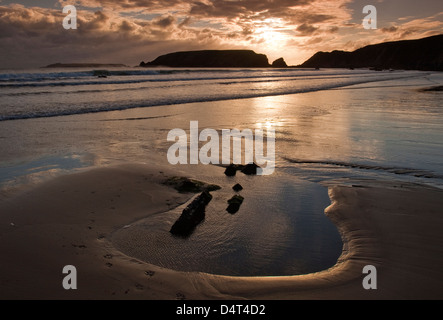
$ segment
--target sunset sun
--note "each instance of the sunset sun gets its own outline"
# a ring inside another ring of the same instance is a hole
[[[266,44],[269,49],[275,49],[275,46],[279,46],[285,43],[287,39],[284,33],[284,28],[282,27],[283,23],[282,23],[281,19],[266,19],[263,21],[254,22],[257,27],[255,33],[259,39],[260,39]]]

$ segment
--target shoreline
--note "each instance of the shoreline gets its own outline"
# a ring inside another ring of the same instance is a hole
[[[175,271],[156,266],[128,256],[116,249],[109,240],[112,233],[127,225],[155,214],[167,211],[186,202],[194,194],[182,194],[160,183],[168,176],[173,176],[174,172],[159,166],[130,164],[118,166],[98,168],[58,177],[0,201],[0,246],[4,256],[0,265],[1,299],[137,299],[160,300],[188,299],[192,300],[243,299],[441,299],[443,295],[443,237],[440,232],[443,218],[439,213],[443,204],[442,189],[403,183],[380,184],[375,181],[359,181],[358,186],[336,185],[328,186],[332,204],[324,211],[338,229],[344,242],[344,249],[336,265],[327,270],[305,275],[274,277],[238,277],[214,275],[205,273]],[[62,268],[66,265],[75,265],[78,272],[78,290],[64,290]],[[377,269],[378,290],[365,290],[362,286],[364,265],[374,265]]]

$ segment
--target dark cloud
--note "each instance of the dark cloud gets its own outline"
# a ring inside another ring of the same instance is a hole
[[[88,32],[95,31],[102,29],[107,23],[109,20],[109,16],[100,11],[94,12],[94,13],[92,17],[84,18],[80,15],[78,19],[79,21],[79,26],[80,30],[87,30]]]
[[[381,28],[381,31],[387,33],[391,33],[396,32],[398,31],[398,27],[394,26],[389,26],[391,27],[385,27]]]
[[[335,26],[331,27],[328,29],[329,33],[335,33],[339,31],[339,27]]]
[[[308,36],[314,34],[318,29],[319,28],[305,23],[300,25],[296,28],[296,30],[300,36]]]
[[[119,30],[125,32],[131,32],[135,30],[135,29],[134,25],[126,20],[122,21],[119,27]]]
[[[163,17],[154,21],[153,24],[160,27],[165,28],[169,27],[170,26],[175,22],[175,18],[172,16],[166,16],[168,17]]]

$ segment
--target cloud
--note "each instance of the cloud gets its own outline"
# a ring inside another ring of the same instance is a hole
[[[82,62],[86,61],[97,62],[119,62],[133,64],[137,64],[144,59],[151,59],[168,51],[174,51],[178,48],[197,48],[201,45],[220,48],[228,37],[222,32],[209,28],[208,31],[187,26],[190,22],[190,18],[186,19],[180,23],[171,15],[160,16],[149,20],[136,18],[108,10],[104,11],[93,11],[77,9],[78,19],[78,30],[65,30],[62,26],[62,22],[66,15],[60,10],[34,7],[28,8],[18,5],[12,6],[0,6],[0,67],[31,66],[37,67],[56,62]]]
[[[413,19],[409,21],[394,27],[397,29],[391,28],[390,31],[396,38],[401,39],[407,39],[415,37],[422,37],[434,35],[441,34],[443,29],[443,12],[439,12],[432,16],[424,18],[417,19]]]
[[[386,27],[381,28],[381,31],[385,33],[393,33],[397,31],[398,31],[398,27],[393,25],[394,26]]]
[[[315,27],[311,25],[305,23],[300,25],[296,28],[296,30],[300,36],[308,36],[314,34],[318,29],[318,27]]]
[[[165,17],[161,17],[161,18],[154,21],[153,24],[160,27],[165,28],[169,27],[170,26],[175,22],[175,18],[172,16],[169,16]]]
[[[59,0],[58,6],[51,9],[36,6],[27,7],[17,4],[0,6],[0,67],[28,64],[38,66],[59,61],[64,62],[101,61],[137,64],[142,60],[154,59],[157,55],[180,50],[246,48],[267,54],[270,60],[280,57],[284,51],[285,60],[290,64],[301,63],[317,51],[352,50],[363,45],[385,41],[419,37],[440,33],[443,28],[442,13],[419,19],[404,15],[382,25],[378,30],[365,31],[360,24],[354,22],[353,11],[348,8],[351,0],[128,0]],[[62,28],[63,15],[61,8],[69,3],[77,5],[78,30],[66,30]]]

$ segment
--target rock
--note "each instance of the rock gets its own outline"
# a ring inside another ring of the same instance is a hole
[[[231,164],[227,167],[226,168],[224,174],[227,176],[235,176],[237,170],[239,170],[238,166],[233,164]]]
[[[236,172],[236,171],[240,170],[243,173],[247,175],[253,175],[257,174],[257,168],[261,168],[256,164],[254,163],[250,163],[246,165],[244,165],[230,164],[225,170],[225,175],[230,176],[235,176]]]
[[[170,230],[170,233],[177,236],[184,237],[188,237],[199,223],[204,220],[205,216],[205,208],[207,204],[212,200],[212,196],[209,192],[205,190],[198,196],[183,210],[181,215],[173,225]]]
[[[410,70],[443,71],[443,60],[440,55],[443,51],[443,34],[415,40],[406,40],[382,43],[366,46],[351,52],[344,51],[318,52],[298,67],[307,68],[372,68],[375,70],[388,70],[393,69]]]
[[[191,180],[187,179],[183,179],[178,187],[179,188],[181,192],[194,192],[199,189],[199,184]]]
[[[216,68],[221,67],[228,68],[251,68],[270,67],[267,56],[263,54],[258,54],[251,50],[204,50],[200,51],[190,51],[176,52],[163,55],[148,63],[141,62],[139,66],[142,67],[160,66],[173,67],[195,67]]]
[[[232,187],[233,190],[237,192],[242,190],[244,188],[239,184],[238,183]]]
[[[259,166],[254,163],[250,163],[246,165],[241,169],[241,172],[247,175],[256,175],[257,173],[257,168],[261,168]]]
[[[236,213],[239,209],[244,199],[242,196],[238,195],[234,195],[231,199],[228,200],[228,204],[229,204],[226,210],[230,213],[232,214]]]
[[[205,190],[210,191],[214,191],[220,189],[221,187],[213,184],[209,184],[199,181],[185,177],[171,177],[164,181],[163,184],[174,187],[178,192],[183,193],[194,193],[201,192]]]
[[[433,86],[435,87],[425,88],[420,90],[420,91],[425,92],[433,92],[431,91],[439,92],[443,91],[443,86]]]
[[[286,63],[283,58],[280,58],[276,60],[272,63],[272,67],[275,68],[286,68],[288,67]]]

